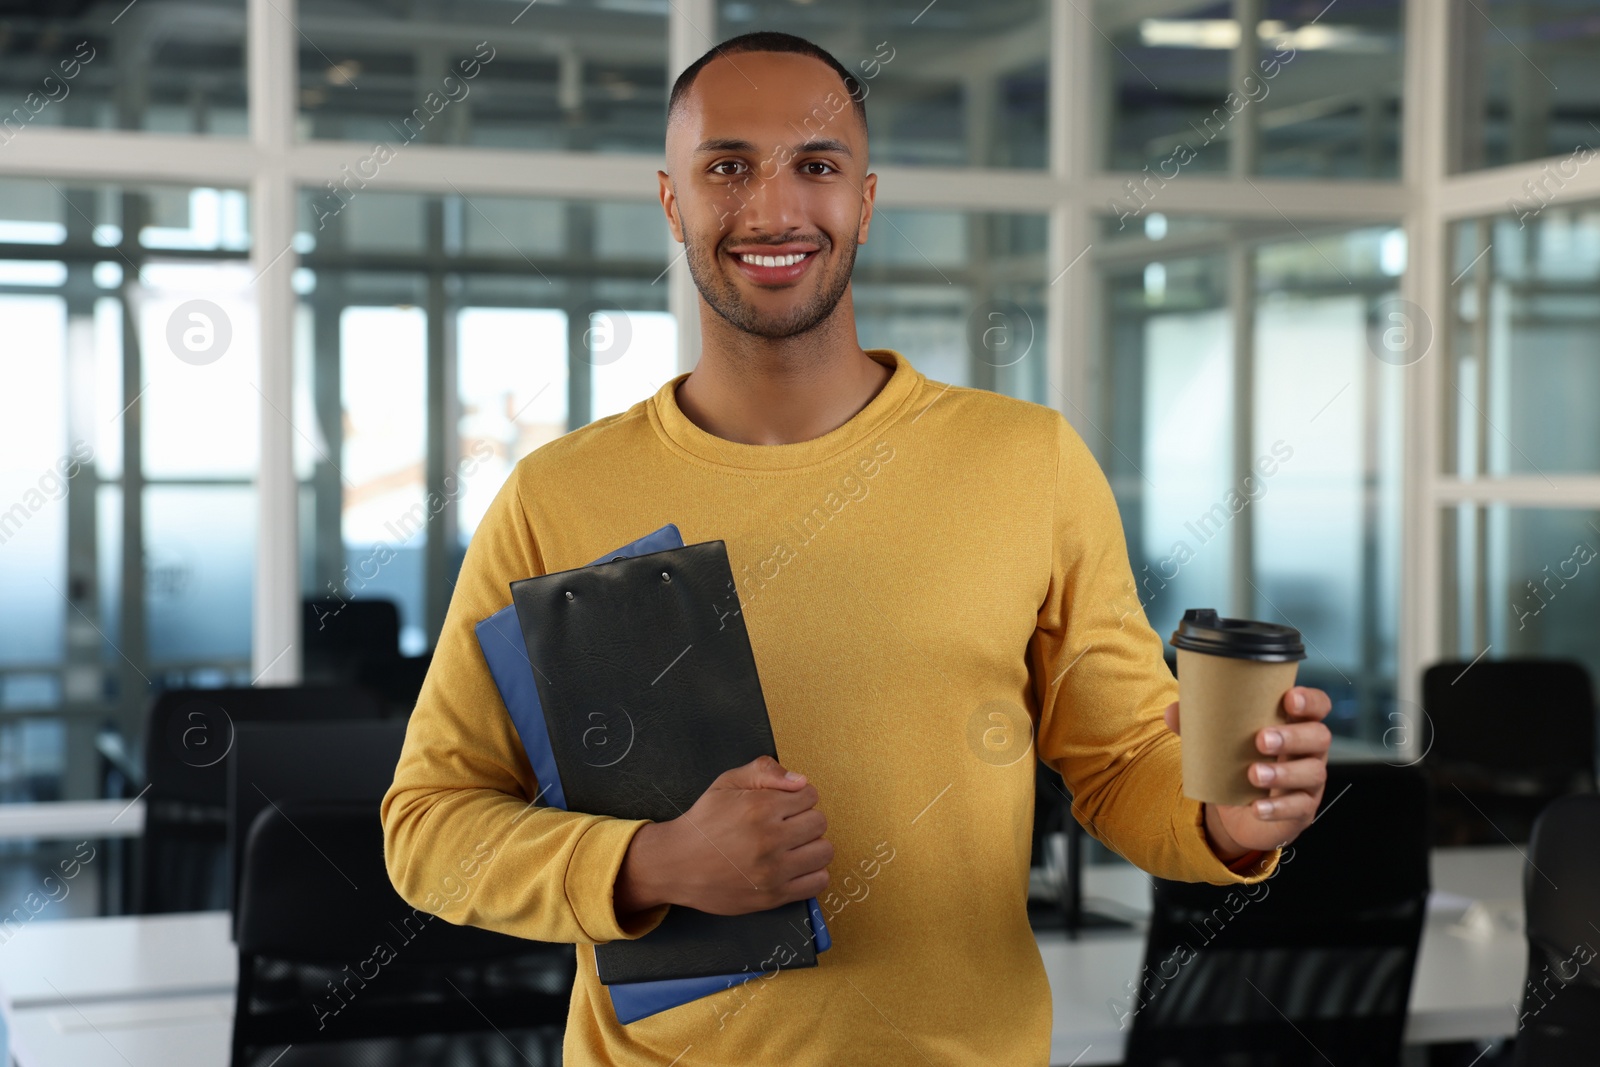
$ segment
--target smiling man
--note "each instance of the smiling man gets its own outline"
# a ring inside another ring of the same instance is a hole
[[[1251,779],[1272,793],[1252,806],[1208,806],[1182,797],[1175,682],[1143,612],[1126,608],[1134,586],[1114,497],[1092,454],[1055,410],[924,378],[901,352],[858,345],[850,284],[857,245],[867,242],[875,198],[862,87],[833,57],[798,37],[763,32],[726,41],[683,72],[672,92],[660,203],[701,296],[699,363],[629,410],[574,431],[522,459],[495,499],[470,546],[383,812],[389,871],[403,897],[448,919],[578,947],[564,1052],[571,1065],[1047,1064],[1051,1031],[1051,995],[1026,912],[1036,758],[1060,773],[1089,832],[1140,867],[1162,877],[1225,884],[1263,880],[1322,800],[1328,742],[1326,693],[1297,687],[1283,699],[1290,723],[1260,733]],[[529,806],[540,791],[476,644],[472,625],[510,603],[510,581],[579,566],[669,521],[691,542],[725,540],[781,759],[730,769],[680,818],[658,824]],[[819,896],[834,943],[813,968],[786,969],[624,1026],[595,973],[593,945],[647,935],[675,905],[736,915]],[[441,904],[437,889],[486,845],[469,892]]]

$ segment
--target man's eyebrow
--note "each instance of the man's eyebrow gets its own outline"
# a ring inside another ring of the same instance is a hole
[[[853,154],[847,144],[837,139],[829,138],[808,140],[795,148],[795,154],[804,154],[820,152],[830,152],[853,158]]]
[[[741,152],[757,152],[756,146],[750,141],[737,138],[713,138],[701,142],[694,150],[695,154],[726,151]]]
[[[695,148],[694,155],[719,152],[731,152],[756,153],[760,151],[754,143],[742,138],[713,138],[702,142]],[[853,154],[847,144],[840,140],[831,138],[814,138],[792,148],[794,155],[821,152],[830,152],[853,158]]]

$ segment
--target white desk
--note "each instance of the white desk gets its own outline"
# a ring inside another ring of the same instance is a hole
[[[1523,920],[1523,854],[1510,845],[1469,847],[1434,851],[1431,864],[1434,893],[1422,939],[1412,995],[1406,1041],[1417,1044],[1514,1035],[1526,975],[1527,949]],[[1463,929],[1465,899],[1470,897],[1485,923]]]
[[[138,837],[144,830],[145,802],[137,798],[133,800],[104,800],[0,803],[0,839],[89,840],[118,837]]]
[[[9,1024],[12,1011],[39,1006],[143,998],[232,993],[236,984],[237,958],[231,940],[231,920],[226,911],[157,916],[37,920],[24,925],[0,947],[0,1004]]]
[[[24,1067],[160,1065],[164,1067],[218,1067],[225,1064],[237,963],[226,912],[187,915],[66,920],[29,925],[0,948],[0,1005],[11,1028],[14,1052]],[[1405,1039],[1413,1044],[1514,1034],[1526,963],[1525,940],[1509,919],[1520,913],[1522,856],[1511,847],[1448,850],[1434,855],[1432,867],[1436,896],[1423,935]],[[1055,1004],[1052,1064],[1084,1066],[1120,1063],[1125,1037],[1107,1004],[1127,995],[1123,983],[1135,978],[1143,961],[1144,932],[1135,930],[1087,935],[1076,943],[1048,930],[1036,934]],[[1140,870],[1119,866],[1085,870],[1085,895],[1091,908],[1137,919],[1150,913],[1150,882]],[[1492,905],[1499,920],[1485,925],[1477,938],[1457,928],[1467,897]]]
[[[220,1067],[227,1063],[237,971],[229,914],[223,911],[159,916],[93,918],[30,922],[0,946],[0,1005],[9,1033],[10,1055],[24,1067]]]
[[[234,997],[230,994],[199,997],[167,997],[73,1005],[58,1004],[20,1009],[10,1015],[11,1054],[21,1067],[221,1067],[229,1061]]]

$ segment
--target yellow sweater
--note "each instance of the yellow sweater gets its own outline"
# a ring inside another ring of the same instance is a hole
[[[570,1003],[564,1055],[573,1067],[638,1065],[1047,1064],[1052,1023],[1050,988],[1025,914],[1036,753],[1065,778],[1079,819],[1095,837],[1143,869],[1166,878],[1217,883],[1260,882],[1278,863],[1275,851],[1234,873],[1207,846],[1199,804],[1180,795],[1180,743],[1160,718],[1178,691],[1136,597],[1115,500],[1090,451],[1057,411],[988,392],[930,382],[894,350],[869,352],[894,372],[879,394],[844,425],[814,440],[771,447],[730,442],[701,431],[675,405],[676,377],[648,400],[568,434],[522,459],[495,498],[469,548],[383,810],[388,871],[408,903],[449,920],[577,947],[577,981]],[[687,542],[725,540],[782,763],[814,782],[835,848],[830,887],[820,899],[834,943],[814,968],[786,970],[623,1027],[596,976],[592,945],[649,933],[667,905],[618,924],[611,889],[637,822],[529,805],[540,791],[475,640],[474,624],[510,603],[510,581],[576,567],[671,521]]]

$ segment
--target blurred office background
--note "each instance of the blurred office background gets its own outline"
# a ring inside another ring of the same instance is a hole
[[[713,43],[752,29],[788,29],[828,48],[867,85],[878,215],[853,280],[861,345],[897,348],[932,379],[995,390],[1062,410],[1099,457],[1121,506],[1141,606],[1164,637],[1188,606],[1294,624],[1310,644],[1301,679],[1330,691],[1340,757],[1429,768],[1435,782],[1478,788],[1476,828],[1439,824],[1434,844],[1526,843],[1537,800],[1593,786],[1594,758],[1539,751],[1495,772],[1450,779],[1429,750],[1454,678],[1501,660],[1563,661],[1567,734],[1521,719],[1551,749],[1593,749],[1593,707],[1579,668],[1600,671],[1600,34],[1600,8],[1581,0],[499,0],[0,0],[0,901],[30,900],[96,813],[75,803],[135,804],[173,740],[144,736],[165,693],[330,682],[366,691],[359,717],[404,718],[439,632],[466,544],[514,462],[547,441],[644,398],[696,359],[695,290],[656,199],[670,81]],[[103,860],[42,918],[158,911],[129,835],[107,824]],[[1463,748],[1492,763],[1504,708],[1556,692],[1555,674],[1496,675]],[[222,909],[218,880],[165,910]],[[221,862],[220,793],[210,800],[207,863]],[[351,643],[331,646],[316,620],[333,612],[352,630]]]
[[[1340,744],[1411,760],[1422,753],[1422,670],[1438,660],[1568,657],[1600,671],[1600,351],[1600,16],[1577,0],[1233,0],[911,0],[461,0],[62,0],[0,5],[0,802],[104,798],[155,697],[170,688],[291,683],[306,678],[306,600],[390,599],[398,608],[396,656],[425,665],[474,526],[515,461],[544,442],[644,398],[695,360],[694,290],[656,199],[671,76],[716,41],[755,28],[789,29],[825,46],[866,81],[879,215],[854,279],[861,344],[899,349],[933,379],[991,389],[1061,409],[1095,451],[1117,492],[1144,610],[1163,636],[1188,606],[1293,623],[1312,645],[1301,677],[1333,693]],[[47,843],[0,843],[19,871]],[[628,334],[615,359],[595,337]]]

